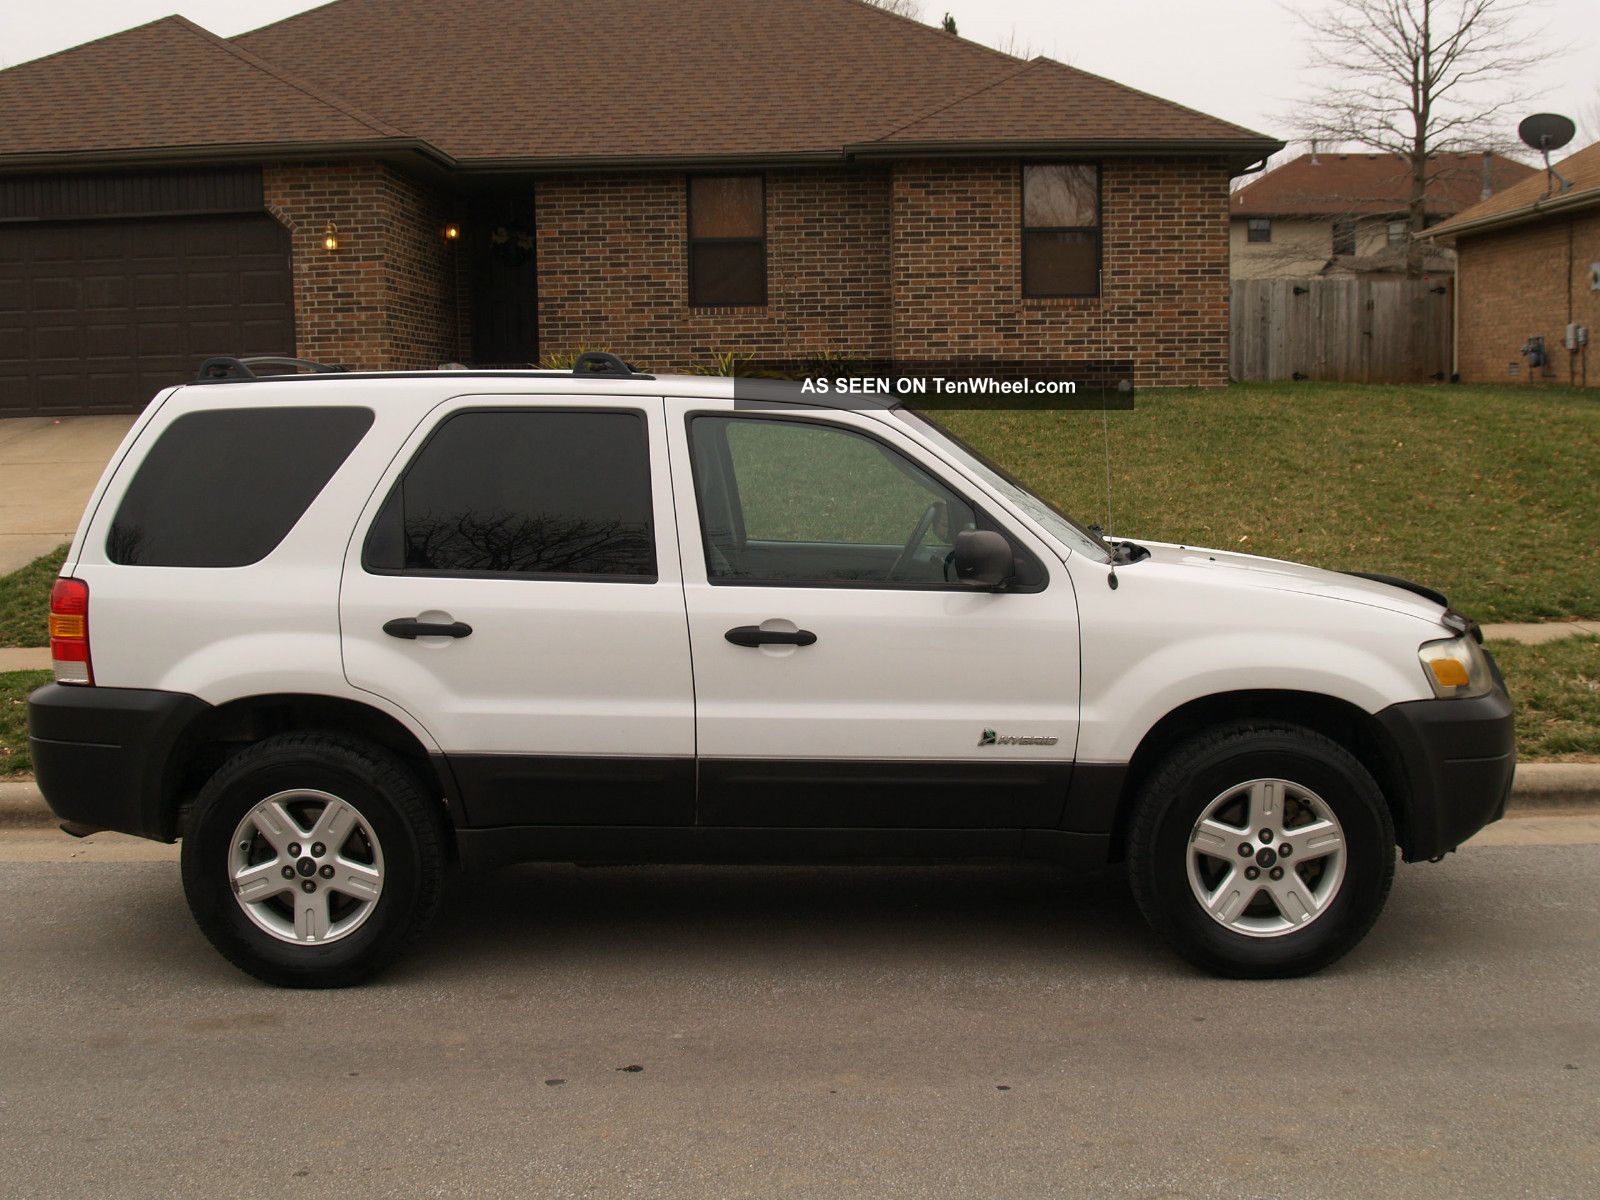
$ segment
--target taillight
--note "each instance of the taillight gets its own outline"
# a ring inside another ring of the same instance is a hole
[[[93,685],[88,633],[88,586],[83,581],[69,578],[57,578],[50,596],[49,628],[51,653],[56,681],[60,683]]]

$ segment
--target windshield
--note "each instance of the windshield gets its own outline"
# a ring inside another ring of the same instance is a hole
[[[889,410],[897,417],[932,439],[949,455],[992,487],[1071,550],[1101,562],[1110,561],[1111,555],[1109,547],[1053,505],[1034,494],[1002,468],[924,414],[907,408],[897,406]]]

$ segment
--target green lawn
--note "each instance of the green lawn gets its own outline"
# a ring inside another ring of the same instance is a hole
[[[1226,391],[1144,392],[1133,411],[1108,413],[1113,469],[1113,532],[1123,535],[1223,547],[1328,566],[1397,574],[1443,589],[1460,609],[1483,621],[1600,618],[1600,396],[1571,390],[1462,386],[1371,386],[1300,383],[1236,385]],[[1100,412],[981,411],[939,412],[938,419],[1085,523],[1105,521],[1105,449]],[[44,644],[47,591],[60,563],[60,551],[0,580],[0,646]]]
[[[1113,466],[1114,534],[1232,549],[1326,566],[1395,574],[1441,588],[1461,610],[1485,622],[1600,616],[1600,395],[1565,389],[1459,386],[1372,386],[1301,383],[1236,385],[1225,391],[1142,392],[1133,411],[1107,413]],[[959,411],[935,413],[936,418],[1084,523],[1105,521],[1105,449],[1100,412]]]
[[[64,544],[55,551],[8,575],[0,576],[0,647],[33,647],[46,645],[48,641],[48,614],[49,594],[54,581],[59,572],[68,547]]]
[[[1488,644],[1501,668],[1516,706],[1516,724],[1519,755],[1527,759],[1566,760],[1595,759],[1600,756],[1600,637],[1573,637],[1537,646],[1497,641]]]
[[[32,766],[27,737],[26,699],[29,693],[51,680],[53,674],[48,671],[24,671],[20,672],[0,673],[0,778],[31,773]]]

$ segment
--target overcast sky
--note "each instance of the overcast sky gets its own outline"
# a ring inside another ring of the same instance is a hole
[[[948,10],[956,17],[961,35],[1017,52],[1045,55],[1284,139],[1294,134],[1289,116],[1304,88],[1305,39],[1291,6],[1308,7],[1322,0],[922,0],[925,19],[934,20]],[[219,35],[230,36],[319,5],[301,0],[0,0],[0,66],[9,66],[178,12]],[[1600,136],[1600,43],[1595,0],[1544,0],[1529,25],[1547,30],[1542,43],[1553,55],[1522,88],[1539,96],[1531,110],[1557,111],[1578,120],[1589,140]]]

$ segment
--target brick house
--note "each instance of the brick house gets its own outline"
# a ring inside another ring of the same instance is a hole
[[[1567,188],[1543,171],[1436,226],[1429,236],[1454,245],[1457,256],[1456,370],[1463,382],[1548,382],[1600,387],[1600,353],[1586,343],[1570,350],[1564,345],[1569,325],[1587,329],[1590,343],[1600,332],[1600,142],[1557,162],[1554,170],[1571,184]],[[1542,339],[1545,362],[1536,365],[1527,350],[1533,338]]]
[[[284,353],[366,369],[525,363],[586,348],[610,349],[655,369],[689,368],[725,351],[764,357],[1129,359],[1139,385],[1224,385],[1228,370],[1228,181],[1281,145],[1267,137],[1046,59],[1021,60],[852,0],[537,0],[342,0],[228,41],[175,16],[1,72],[0,76],[0,413],[131,410],[211,354]]]
[[[1360,274],[1405,274],[1412,179],[1409,161],[1397,155],[1313,152],[1296,157],[1234,191],[1230,209],[1230,254],[1233,279],[1298,278]],[[1491,154],[1450,153],[1430,156],[1424,195],[1425,221],[1430,227],[1534,174],[1533,168],[1515,160]],[[1430,244],[1423,265],[1428,272],[1451,272],[1455,259],[1448,249]]]

